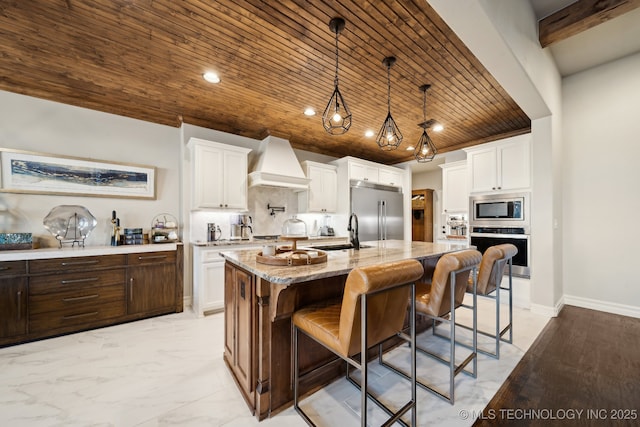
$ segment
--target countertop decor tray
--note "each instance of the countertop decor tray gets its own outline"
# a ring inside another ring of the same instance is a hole
[[[268,256],[264,255],[260,251],[256,256],[256,261],[265,264],[283,266],[296,266],[318,264],[327,262],[327,256],[326,252],[318,250],[285,250],[278,248],[276,251],[276,255]]]

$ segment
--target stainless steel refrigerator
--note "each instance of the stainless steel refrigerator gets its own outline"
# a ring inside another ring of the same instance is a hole
[[[371,183],[364,181],[352,180],[350,184],[351,200],[351,211],[357,215],[359,228],[358,233],[360,241],[404,239],[403,210],[403,198],[402,189],[397,187]]]

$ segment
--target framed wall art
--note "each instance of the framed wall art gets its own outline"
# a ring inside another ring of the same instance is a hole
[[[155,183],[156,179],[156,167],[124,163],[105,162],[76,157],[66,157],[18,150],[0,149],[1,185],[0,191],[18,193],[74,195],[100,197],[156,199]]]

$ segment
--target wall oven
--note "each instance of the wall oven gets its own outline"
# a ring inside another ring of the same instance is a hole
[[[530,218],[529,193],[518,193],[516,194],[504,194],[471,196],[469,205],[470,213],[470,243],[475,246],[482,254],[490,246],[507,243],[514,244],[519,251],[513,259],[513,276],[529,278],[531,269],[530,260]]]

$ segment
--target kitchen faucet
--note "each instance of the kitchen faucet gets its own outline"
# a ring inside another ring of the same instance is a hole
[[[360,248],[359,240],[358,235],[358,218],[356,214],[352,213],[349,219],[348,227],[347,231],[348,230],[350,234],[350,240],[352,245],[355,250],[359,250]],[[355,219],[355,227],[352,227],[352,220]]]

